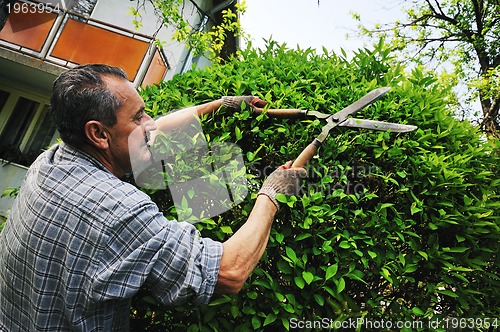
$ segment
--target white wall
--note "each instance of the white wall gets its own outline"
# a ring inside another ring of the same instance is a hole
[[[121,0],[100,0],[97,3],[92,14],[92,18],[119,26],[129,30],[136,31],[133,22],[134,18],[130,13],[130,7],[136,4],[136,2]],[[163,27],[158,32],[157,37],[164,42],[163,50],[171,69],[167,74],[166,79],[170,78],[175,74],[180,72],[188,55],[186,48],[181,44],[172,40],[173,29],[167,29]],[[141,9],[142,17],[142,26],[137,32],[151,36],[155,34],[161,25],[154,13],[153,8],[147,0],[145,9]],[[187,15],[191,25],[195,25],[202,20],[195,7],[187,0],[183,12]],[[203,0],[202,3],[208,3],[208,1]]]
[[[19,187],[23,180],[27,170],[27,167],[12,163],[2,159],[0,159],[0,179],[2,179],[0,182],[0,196],[7,188],[15,188]],[[2,197],[0,200],[0,216],[7,216],[8,212],[11,208],[14,199],[7,197]]]

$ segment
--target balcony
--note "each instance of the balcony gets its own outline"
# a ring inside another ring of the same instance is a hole
[[[40,6],[12,8],[7,23],[0,32],[0,47],[50,64],[65,68],[70,68],[78,64],[93,63],[105,63],[123,68],[132,82],[137,86],[145,86],[160,82],[168,69],[168,64],[162,51],[155,46],[152,37],[132,31],[68,11],[62,8],[45,5],[41,11]],[[37,5],[37,2],[26,1],[17,3]]]

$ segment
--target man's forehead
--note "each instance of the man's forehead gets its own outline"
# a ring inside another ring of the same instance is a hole
[[[109,74],[103,74],[101,77],[102,79],[105,83],[108,88],[115,88],[113,89],[121,88],[129,84],[133,84],[127,80],[123,78],[114,76]]]
[[[111,75],[103,75],[102,78],[109,90],[117,96],[125,100],[129,100],[132,97],[143,100],[139,95],[137,90],[131,82],[124,78],[118,77]]]

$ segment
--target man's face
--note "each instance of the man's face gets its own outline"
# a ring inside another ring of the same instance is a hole
[[[117,112],[117,123],[112,127],[108,127],[109,137],[109,157],[115,174],[124,174],[130,172],[134,163],[148,163],[151,158],[151,153],[148,146],[149,136],[149,132],[156,129],[155,123],[151,117],[144,112],[144,103],[142,99],[135,89],[132,83],[124,79],[112,77],[106,77],[105,80],[111,92],[121,99],[122,105]]]

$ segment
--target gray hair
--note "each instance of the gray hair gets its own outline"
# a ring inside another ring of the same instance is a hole
[[[108,126],[114,126],[117,122],[117,117],[116,112],[121,106],[121,101],[109,90],[102,76],[108,75],[128,80],[126,73],[121,68],[100,64],[90,64],[78,66],[63,73],[55,80],[51,99],[50,112],[63,141],[75,147],[80,147],[86,140],[84,129],[86,122],[93,120],[99,121]]]

